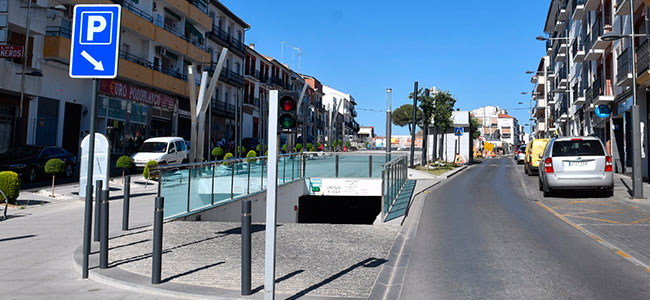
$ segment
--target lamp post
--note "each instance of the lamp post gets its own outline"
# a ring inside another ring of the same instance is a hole
[[[392,143],[391,145],[392,115],[392,88],[387,88],[386,91],[386,152],[387,160],[385,161],[390,161],[391,157],[391,149]]]
[[[564,37],[554,38],[549,38],[541,36],[537,36],[535,40],[541,41],[545,41],[564,40],[566,43],[566,59],[565,63],[567,86],[567,97],[565,97],[564,101],[569,101],[570,94],[568,93],[569,89],[568,90],[570,80],[569,77],[570,66],[569,55],[569,40],[570,42],[569,33],[569,27],[566,21],[560,21],[565,23],[566,28]],[[548,84],[545,79],[545,99],[547,100],[545,112],[546,122],[546,131],[548,137],[548,115],[547,111],[549,107],[548,95],[546,92],[546,87]],[[546,80],[547,78],[547,67],[545,62],[545,68],[544,70]],[[549,56],[544,56],[545,61],[548,62]],[[568,102],[567,105],[568,108]]]
[[[632,198],[637,199],[643,198],[642,173],[642,169],[641,164],[642,160],[641,156],[640,115],[639,107],[637,101],[637,87],[636,74],[637,76],[635,57],[636,57],[634,25],[634,1],[630,0],[630,9],[631,13],[630,18],[630,22],[631,34],[627,35],[622,35],[612,32],[605,33],[601,38],[605,41],[614,41],[626,37],[631,39],[631,43],[632,85],[632,95],[633,99],[632,114],[632,148],[633,174],[632,181],[633,185]]]

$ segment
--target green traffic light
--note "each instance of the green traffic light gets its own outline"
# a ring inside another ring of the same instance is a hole
[[[296,122],[296,120],[291,116],[287,114],[279,116],[281,117],[279,121],[281,129],[290,129],[295,128]]]

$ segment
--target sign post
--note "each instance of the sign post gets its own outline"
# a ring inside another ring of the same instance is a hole
[[[275,292],[275,278],[276,222],[277,176],[279,144],[278,143],[279,136],[278,129],[278,97],[279,93],[276,89],[269,92],[269,128],[268,132],[270,136],[269,141],[268,158],[266,210],[265,265],[264,288],[264,300],[274,300]]]
[[[70,58],[69,77],[74,78],[81,78],[92,79],[92,96],[91,100],[87,166],[84,221],[82,278],[88,278],[88,262],[90,247],[92,210],[93,172],[95,145],[95,127],[97,92],[97,78],[116,78],[118,68],[118,53],[120,33],[121,6],[113,4],[91,5],[82,4],[74,6]]]

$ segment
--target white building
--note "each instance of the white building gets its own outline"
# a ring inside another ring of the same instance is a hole
[[[350,137],[356,138],[357,133],[359,129],[359,124],[354,120],[357,115],[355,108],[356,103],[353,97],[349,94],[337,90],[323,84],[323,92],[322,103],[331,114],[331,118],[332,124],[328,130],[331,131],[333,140],[337,140],[335,137],[339,137],[338,140],[344,140],[345,139],[340,137],[344,134],[347,140]],[[342,129],[346,130],[343,133]]]
[[[479,121],[481,136],[483,136],[485,140],[505,149],[509,149],[513,146],[521,143],[521,128],[516,118],[507,114],[507,111],[497,106],[486,106],[474,110],[470,113]]]

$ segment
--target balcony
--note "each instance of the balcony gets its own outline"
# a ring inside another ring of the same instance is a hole
[[[567,3],[568,5],[568,0],[562,0],[564,1],[560,1],[560,6],[559,10],[558,19],[564,21],[568,20],[569,15],[568,10]]]
[[[601,2],[601,0],[586,0],[585,7],[586,10],[589,11],[595,11],[600,6]]]
[[[590,44],[591,44],[592,49],[599,50],[604,50],[613,42],[600,39],[605,32],[609,32],[611,29],[611,18],[605,17],[605,23],[602,27],[600,19],[594,23],[592,27],[591,36],[592,40]]]
[[[223,47],[226,47],[238,56],[243,57],[245,56],[246,46],[238,40],[220,28],[216,26],[212,26],[212,30],[209,34],[209,38],[217,43]]]
[[[44,39],[43,50],[43,57],[50,59],[55,59],[66,63],[69,62],[70,48],[70,38],[71,34],[70,30],[65,28],[54,26],[46,26],[46,35]]]
[[[260,80],[260,71],[258,70],[251,70],[248,68],[247,68],[245,73],[245,77],[251,81],[259,82]]]
[[[533,110],[533,113],[535,117],[543,117],[546,107],[546,101],[543,99],[538,99],[536,105]]]
[[[617,73],[616,79],[617,79],[616,85],[620,87],[623,86],[632,86],[632,66],[631,61],[632,57],[631,52],[629,48],[627,48],[618,56],[617,60],[618,64]]]
[[[581,82],[573,87],[573,105],[584,105],[586,102],[585,92]]]
[[[545,79],[543,75],[536,75],[536,81],[534,89],[535,92],[539,93],[543,93],[544,91]]]
[[[563,32],[566,28],[566,21],[558,19],[556,21],[554,30],[557,32]]]
[[[646,39],[637,49],[637,69],[638,67],[637,74],[638,78],[637,79],[637,84],[644,85],[650,82],[650,45]]]
[[[553,44],[551,40],[546,40],[546,54],[550,57],[553,52]]]
[[[586,11],[585,6],[586,0],[572,0],[573,13],[572,18],[574,20],[581,20],[585,17]]]
[[[584,44],[583,40],[580,37],[576,38],[572,44],[572,46],[573,60],[576,62],[580,62],[584,61],[585,55],[585,51]]]
[[[559,78],[557,86],[560,89],[564,90],[568,89],[568,83],[569,83],[567,75],[567,71],[566,66],[563,66],[560,70],[558,74]]]
[[[548,68],[547,72],[547,76],[549,79],[552,78],[556,77],[555,68],[555,67],[552,63]]]
[[[219,78],[222,82],[228,83],[234,86],[241,87],[245,86],[244,85],[244,77],[241,75],[233,71],[223,68],[221,72],[221,74]]]
[[[536,133],[542,133],[547,131],[546,123],[542,121],[537,121],[537,124],[535,128]]]
[[[217,100],[213,100],[212,103],[212,109],[225,116],[232,118],[234,118],[235,111],[236,109],[235,105],[226,103],[227,102]]]
[[[599,37],[602,33],[602,29],[600,26],[600,21],[597,21],[593,26],[590,34],[585,37],[585,52],[586,50],[585,60],[590,61],[594,61],[599,59],[604,53],[604,49],[599,49],[594,45],[600,40]]]
[[[604,82],[602,77],[595,80],[590,88],[590,92],[588,89],[587,98],[588,103],[592,103],[596,106],[610,103],[614,101],[615,96],[613,96],[611,84],[611,80],[605,80]]]
[[[562,38],[561,40],[557,40],[559,44],[558,55],[561,54],[566,54],[568,50],[568,43],[566,39]]]

